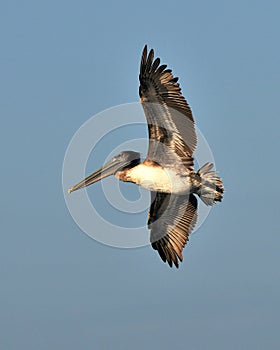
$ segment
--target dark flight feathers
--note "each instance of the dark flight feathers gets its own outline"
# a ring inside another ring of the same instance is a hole
[[[192,155],[196,147],[197,141],[193,116],[190,108],[185,99],[182,95],[180,86],[178,83],[178,78],[173,76],[171,70],[165,65],[160,65],[160,58],[154,59],[154,53],[153,48],[148,52],[145,45],[142,55],[139,78],[140,83],[139,90],[140,99],[147,119],[149,131],[149,147],[147,159],[158,162],[163,165],[169,165],[175,162],[182,164],[189,170],[193,170],[193,160]],[[173,151],[167,156],[163,154],[166,147],[166,146]],[[158,146],[160,142],[163,146]]]
[[[148,52],[146,45],[142,54],[139,78],[140,83],[139,90],[140,99],[146,116],[149,132],[149,148],[145,162],[151,164],[156,163],[164,167],[183,167],[183,171],[193,172],[193,156],[197,143],[194,121],[191,110],[186,100],[182,95],[178,79],[172,75],[172,71],[165,65],[160,65],[160,58],[154,58],[154,50],[152,49]],[[197,199],[193,194],[180,196],[171,194],[156,192],[151,192],[152,197],[148,223],[152,247],[157,250],[163,261],[168,263],[172,268],[173,263],[177,268],[183,259],[182,251],[188,240],[188,237],[197,222]]]
[[[195,226],[197,219],[197,199],[193,194],[182,196],[171,194],[151,192],[151,202],[148,224],[151,234],[150,238],[152,246],[155,250],[157,250],[162,260],[168,263],[171,268],[173,263],[178,269],[180,260],[182,262],[183,258],[182,251],[188,240],[189,235]]]

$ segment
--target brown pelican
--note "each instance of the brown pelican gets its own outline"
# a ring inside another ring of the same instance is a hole
[[[148,227],[150,231],[150,240],[153,248],[158,251],[160,257],[172,267],[172,263],[178,268],[178,260],[183,261],[182,251],[197,220],[197,200],[195,195],[199,196],[206,205],[211,205],[222,200],[224,188],[221,180],[213,169],[213,164],[207,163],[197,171],[194,170],[194,162],[193,155],[197,142],[194,121],[190,107],[181,93],[181,89],[178,83],[178,78],[173,76],[172,71],[165,65],[160,65],[160,58],[154,59],[154,49],[150,49],[149,54],[145,45],[142,55],[139,78],[140,82],[139,90],[140,100],[144,110],[148,124],[149,136],[149,144],[148,153],[145,160],[141,163],[139,153],[131,151],[122,152],[102,167],[68,190],[69,193],[90,185],[108,176],[113,175],[118,179],[122,181],[135,183],[151,191],[151,203],[148,221]]]

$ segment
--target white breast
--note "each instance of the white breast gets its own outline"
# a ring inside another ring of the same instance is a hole
[[[128,173],[129,180],[151,191],[180,194],[185,194],[191,192],[191,184],[188,180],[187,173],[188,172],[181,174],[172,169],[165,169],[158,167],[148,166],[144,164],[141,164],[131,169]]]

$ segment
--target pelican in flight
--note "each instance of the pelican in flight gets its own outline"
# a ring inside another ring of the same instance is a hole
[[[139,152],[125,151],[120,153],[102,167],[68,190],[69,193],[90,185],[108,176],[113,175],[121,181],[131,182],[143,187],[151,192],[151,203],[148,218],[148,227],[150,231],[150,239],[152,247],[157,250],[162,260],[168,263],[171,268],[173,264],[178,268],[179,262],[183,260],[182,252],[197,221],[197,196],[207,205],[212,205],[222,200],[224,190],[222,181],[216,174],[212,163],[207,163],[195,172],[193,154],[196,148],[197,142],[194,119],[190,108],[186,100],[183,96],[178,82],[178,78],[173,76],[172,71],[164,64],[160,65],[160,58],[154,59],[154,49],[148,50],[146,45],[143,50],[140,67],[139,79],[140,83],[139,90],[140,100],[148,123],[149,139],[149,146],[146,158],[141,164]]]

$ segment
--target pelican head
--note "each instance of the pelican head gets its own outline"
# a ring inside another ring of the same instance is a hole
[[[111,175],[115,175],[117,172],[132,168],[136,166],[140,163],[140,153],[132,151],[123,151],[113,158],[107,163],[99,169],[74,186],[68,189],[68,194],[79,189],[86,187]]]

